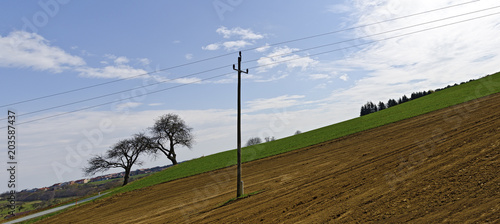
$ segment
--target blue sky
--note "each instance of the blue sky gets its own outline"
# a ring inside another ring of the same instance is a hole
[[[4,105],[126,78],[109,84],[1,108],[6,115],[9,108],[18,113],[18,127],[18,189],[47,186],[59,182],[84,178],[81,170],[90,156],[102,153],[119,140],[127,138],[150,127],[158,116],[170,112],[178,114],[193,128],[197,142],[192,149],[177,148],[178,157],[181,161],[236,148],[236,75],[231,66],[237,62],[237,51],[243,50],[243,68],[250,68],[250,74],[243,74],[243,144],[251,137],[287,137],[297,130],[306,131],[359,116],[359,107],[367,101],[384,101],[414,92],[438,88],[497,72],[500,43],[500,15],[494,0],[470,1],[398,1],[394,0],[358,1],[257,1],[240,0],[182,1],[92,1],[40,0],[36,1],[1,1],[0,6],[0,74],[2,81],[0,104]],[[155,159],[144,157],[145,167],[170,164],[165,157]],[[338,30],[345,31],[292,42],[288,41]],[[69,112],[100,104],[105,105],[75,112]],[[7,156],[2,156],[0,162],[6,164]],[[0,178],[6,181],[8,177],[2,172]],[[1,138],[0,143],[6,145],[5,138]],[[122,172],[118,169],[109,172]]]

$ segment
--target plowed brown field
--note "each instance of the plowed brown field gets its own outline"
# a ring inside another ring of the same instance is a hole
[[[235,195],[235,166],[126,193],[88,204],[42,221],[42,223],[259,223],[364,223],[368,222],[389,223],[411,222],[418,223],[450,222],[455,223],[500,223],[500,93],[468,103],[441,110],[417,117],[269,158],[243,164],[243,177],[246,193],[262,191],[255,195],[220,206]]]

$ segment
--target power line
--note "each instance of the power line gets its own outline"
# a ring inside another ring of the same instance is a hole
[[[458,4],[444,7],[426,11],[422,12],[394,18],[377,22],[367,24],[338,30],[324,33],[305,37],[294,39],[287,41],[279,42],[274,44],[270,44],[267,46],[272,46],[299,41],[328,35],[347,31],[352,30],[368,27],[370,26],[402,19],[408,18],[433,12],[460,6],[473,3],[475,2],[479,2],[481,0],[475,0],[467,2]],[[254,47],[256,48],[252,48],[243,50],[244,51],[255,50],[261,47]]]
[[[491,16],[500,14],[500,12],[497,12],[486,15],[476,17],[455,22],[433,27],[407,33],[385,38],[347,47],[331,50],[309,55],[307,56],[315,56],[343,50],[384,41],[401,37],[415,34],[420,33],[427,31],[441,28],[457,24],[475,20]],[[31,123],[36,121],[43,120],[76,112],[94,108],[123,101],[124,100],[131,99],[142,96],[160,92],[165,91],[184,86],[216,78],[233,74],[231,73],[226,73],[224,74],[210,77],[192,82],[179,85],[139,95],[132,97],[127,98],[113,101],[101,104],[83,108],[71,111],[53,115],[24,122],[18,123],[18,125],[22,124]],[[300,58],[295,58],[267,64],[251,67],[251,69],[277,64],[290,61],[297,60],[304,58],[305,57],[298,57]],[[1,129],[5,129],[7,126],[0,128]]]
[[[2,105],[0,105],[0,107],[7,107],[20,104],[34,101],[61,95],[79,91],[97,87],[118,82],[132,79],[165,71],[194,64],[230,55],[231,53],[215,56],[192,62],[174,66],[149,72],[138,75],[125,78],[121,78],[119,79],[101,83],[75,89],[61,92],[44,96],[16,102],[8,104]],[[193,75],[193,74],[185,76],[174,79],[173,80],[184,78],[188,77]],[[118,92],[116,93],[109,94],[111,95],[120,93],[122,92]],[[162,83],[163,82],[159,82],[155,84]],[[200,74],[198,73],[193,73],[196,74]]]
[[[337,42],[326,44],[304,49],[298,50],[293,51],[289,53],[280,54],[269,57],[261,57],[257,59],[253,59],[245,62],[252,62],[257,61],[263,58],[268,58],[272,59],[274,57],[287,55],[293,53],[301,52],[325,47],[348,42],[352,41],[389,33],[403,30],[442,21],[463,16],[485,11],[490,10],[497,8],[500,8],[499,6],[492,7],[475,11],[461,14],[444,18],[426,22],[409,26],[374,34],[356,38]],[[218,70],[225,68],[227,67],[225,66],[215,68],[187,75],[171,80],[160,81],[155,83],[139,87],[134,88],[111,93],[78,101],[52,107],[42,109],[22,114],[16,115],[19,117],[59,108],[76,104],[98,99],[122,93],[137,89],[169,82],[180,79],[190,77],[195,75]],[[7,118],[2,118],[0,121],[5,119]]]
[[[219,67],[199,72],[194,73],[170,80],[161,81],[150,84],[137,87],[120,91],[107,94],[82,100],[76,101],[69,103],[56,106],[42,109],[21,114],[17,115],[17,117],[25,116],[31,114],[33,114],[41,112],[59,108],[76,104],[85,102],[102,98],[127,92],[134,90],[156,85],[164,83],[172,82],[173,81],[178,80],[196,75],[204,73],[222,69],[223,68],[227,68],[227,66],[222,66],[220,67]],[[1,118],[0,121],[8,119],[6,118]]]
[[[411,35],[424,32],[427,31],[441,28],[466,22],[491,16],[500,14],[500,12],[495,12],[497,13],[494,13],[477,17],[460,21],[455,22],[438,26],[424,29],[394,36],[385,38],[379,40],[369,41],[364,43],[336,49],[308,55],[307,57],[320,55],[348,49],[371,44],[388,40]],[[305,57],[301,57],[299,58],[294,58],[280,61],[263,65],[251,67],[248,69],[253,69],[261,67],[265,67],[270,65],[279,64],[290,61],[297,60],[304,58]]]
[[[131,99],[151,94],[165,91],[196,83],[228,75],[234,73],[226,73],[224,74],[215,76],[195,81],[187,83],[182,84],[175,86],[163,89],[158,90],[143,94],[118,100],[116,100],[104,103],[83,108],[78,109],[49,116],[35,119],[23,122],[17,123],[17,125],[19,125],[47,119],[64,115],[77,112],[95,108],[111,104],[122,102],[122,101]],[[1,129],[7,128],[7,126],[0,128]]]
[[[267,58],[271,59],[274,57],[276,57],[288,55],[294,53],[302,52],[306,51],[325,47],[353,41],[358,40],[364,39],[364,38],[376,36],[389,33],[403,30],[420,26],[429,24],[460,17],[481,12],[498,8],[500,8],[500,6],[495,6],[493,7],[492,7],[475,11],[457,15],[444,18],[426,22],[413,25],[383,32],[364,36],[356,38],[345,40],[317,46],[298,50],[292,50],[291,52],[287,53],[280,54],[274,55],[271,57],[261,57],[259,58],[246,61],[244,62],[254,62],[259,60],[263,58]]]
[[[106,85],[140,77],[177,68],[183,67],[207,61],[231,55],[238,51],[236,51],[224,54],[199,60],[169,67],[133,76],[110,81],[66,91],[61,92],[48,95],[20,101],[8,104],[2,105],[0,107],[7,107],[20,104],[53,97],[61,95],[84,90]],[[348,28],[304,37],[270,44],[266,46],[274,46],[310,39],[333,34],[366,27],[379,24],[397,20],[416,16],[447,9],[465,5],[480,1],[480,0],[471,1],[453,5],[417,13],[399,17],[394,18],[382,21]],[[255,47],[253,48],[248,48],[241,51],[247,51],[256,50],[262,47]]]
[[[207,58],[192,62],[174,66],[162,69],[156,70],[151,72],[145,73],[138,75],[125,78],[122,78],[98,84],[88,86],[66,91],[61,92],[44,96],[30,99],[8,104],[2,105],[0,107],[6,107],[24,103],[38,100],[52,97],[79,91],[97,87],[122,81],[127,80],[128,80],[152,74],[169,70],[194,64],[222,57],[229,55],[229,53],[227,54],[221,55]],[[185,77],[181,77],[177,79],[184,78]]]

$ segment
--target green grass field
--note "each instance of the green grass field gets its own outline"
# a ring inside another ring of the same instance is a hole
[[[16,210],[16,212],[20,212],[28,211],[36,209],[34,206],[34,204],[42,202],[40,201],[30,201],[32,202],[28,202],[22,203],[22,209],[19,211],[17,207]],[[1,202],[0,200],[0,208],[1,206],[0,215],[3,217],[9,214],[10,209],[6,208],[6,205],[10,204],[8,203],[10,202],[6,200],[2,200]]]
[[[248,147],[242,149],[242,160],[246,162],[263,158],[287,152],[316,144],[366,130],[385,125],[455,105],[500,92],[500,72],[477,80],[449,88],[434,93],[381,111],[307,132],[270,142],[254,146]],[[185,162],[119,188],[115,189],[111,195],[145,187],[214,170],[234,165],[236,164],[236,150],[230,150]]]

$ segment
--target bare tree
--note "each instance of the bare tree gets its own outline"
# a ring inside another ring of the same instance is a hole
[[[293,134],[296,135],[303,133],[299,130],[298,130]]]
[[[249,146],[256,145],[262,143],[262,140],[258,137],[253,137],[249,139],[246,144],[247,148]]]
[[[194,138],[192,134],[191,135],[192,128],[188,127],[185,123],[178,115],[170,113],[159,117],[156,121],[154,125],[150,130],[152,134],[151,141],[152,139],[152,146],[154,153],[161,152],[175,165],[177,164],[176,154],[175,149],[176,146],[183,146],[191,148],[194,143]]]
[[[265,142],[275,141],[275,137],[273,136],[269,137],[265,137]]]
[[[85,174],[89,176],[96,174],[98,172],[103,172],[108,170],[111,168],[123,168],[125,171],[123,186],[127,184],[128,182],[131,169],[134,164],[140,165],[143,163],[138,160],[139,155],[143,153],[147,153],[150,149],[151,143],[149,138],[142,133],[134,135],[131,139],[122,140],[117,143],[110,149],[106,151],[105,155],[97,155],[88,160],[89,166],[83,169]]]

